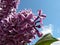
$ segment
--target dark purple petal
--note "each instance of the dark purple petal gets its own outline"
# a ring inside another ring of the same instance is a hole
[[[46,15],[39,15],[42,17],[46,17]]]
[[[41,15],[42,14],[42,10],[38,10],[38,15]]]
[[[42,35],[42,33],[37,30],[36,32],[37,32],[38,37],[41,37]]]
[[[33,15],[31,14],[30,13],[27,17],[27,19],[32,19]]]
[[[40,27],[42,26],[38,25],[35,27],[42,28]]]

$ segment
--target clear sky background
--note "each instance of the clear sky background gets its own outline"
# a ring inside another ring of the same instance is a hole
[[[31,8],[35,14],[37,14],[37,10],[40,9],[44,10],[43,11],[43,13],[45,13],[47,17],[46,18],[44,21],[44,25],[49,25],[50,23],[53,27],[53,36],[57,38],[60,38],[60,0],[21,0],[19,6],[18,10],[17,11],[24,9],[30,9]]]

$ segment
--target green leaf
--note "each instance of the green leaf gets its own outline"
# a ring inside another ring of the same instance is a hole
[[[45,35],[38,41],[37,42],[35,45],[49,45],[53,42],[57,41],[59,40],[55,38],[49,33]]]

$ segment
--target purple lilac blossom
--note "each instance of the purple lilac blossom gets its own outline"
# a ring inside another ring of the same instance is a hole
[[[37,28],[41,28],[42,26],[41,24],[42,24],[42,20],[46,17],[45,15],[41,13],[41,10],[38,11],[38,16],[35,16],[35,14],[33,14],[32,10],[29,9],[28,10],[21,10],[19,13],[16,13],[16,7],[17,7],[16,5],[19,4],[17,3],[17,0],[2,0],[0,1],[0,5],[1,7],[0,7],[0,45],[25,45],[26,43],[30,43],[31,42],[31,39],[35,38],[35,35],[37,35],[38,37],[41,37],[42,36],[42,33],[41,32],[39,32]],[[37,23],[40,23],[38,26]],[[7,12],[4,12],[4,10]],[[4,4],[5,6],[2,5]],[[11,11],[11,9],[13,10]],[[2,3],[4,3],[2,4]],[[8,4],[7,4],[8,3]],[[3,7],[2,7],[3,6]],[[39,19],[39,20],[38,20]]]

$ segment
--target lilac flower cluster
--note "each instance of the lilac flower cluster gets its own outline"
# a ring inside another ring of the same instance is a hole
[[[42,33],[38,31],[38,29],[37,28],[41,28],[43,23],[42,21],[46,16],[44,14],[42,14],[42,11],[40,10],[38,11],[38,16],[35,16],[35,14],[33,14],[32,10],[29,10],[29,9],[28,10],[22,10],[19,13],[16,13],[16,4],[17,4],[17,0],[2,0],[0,1],[0,45],[26,45],[26,43],[30,43],[32,38],[35,38],[36,33],[38,35],[38,37],[41,37],[42,36]],[[4,5],[6,5],[4,6]],[[39,23],[39,24],[38,24]],[[38,25],[37,24],[38,24]]]

